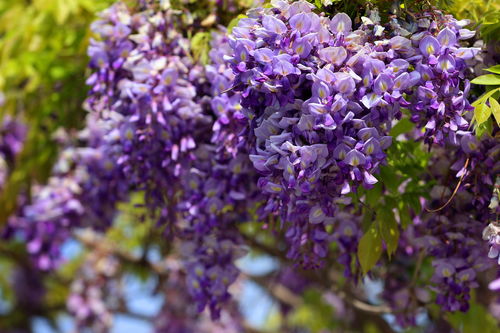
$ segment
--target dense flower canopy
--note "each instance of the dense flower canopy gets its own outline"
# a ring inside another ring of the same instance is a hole
[[[257,4],[228,28],[205,21],[200,22],[164,1],[141,1],[134,6],[119,2],[104,10],[91,27],[93,34],[88,50],[90,73],[86,81],[89,92],[84,105],[88,112],[84,128],[77,133],[61,133],[57,139],[63,147],[48,181],[18,195],[18,212],[10,217],[3,233],[6,239],[23,240],[36,272],[55,272],[65,263],[62,248],[70,239],[81,237],[82,230],[103,234],[113,229],[125,205],[136,209],[135,222],[156,231],[165,250],[162,266],[154,269],[164,283],[162,292],[182,304],[195,302],[195,312],[166,302],[155,321],[156,332],[240,332],[245,327],[230,290],[247,277],[235,263],[253,249],[282,260],[277,283],[299,294],[313,285],[348,299],[366,293],[366,277],[381,283],[383,289],[377,300],[401,327],[416,325],[422,313],[432,318],[432,304],[447,312],[469,310],[473,291],[489,282],[496,289],[500,260],[500,233],[497,179],[500,169],[499,127],[493,123],[490,134],[476,135],[473,125],[478,119],[471,104],[478,94],[471,91],[471,65],[482,51],[470,43],[476,32],[465,28],[471,23],[430,8],[412,19],[394,16],[389,23],[382,22],[375,8],[356,18],[342,12],[327,12],[306,1],[277,0],[261,7]],[[103,332],[110,330],[114,304],[119,303],[121,259],[136,259],[107,250],[87,255],[65,304],[79,328]],[[0,128],[0,192],[23,146],[27,131],[21,121],[7,118]],[[206,57],[196,57],[196,35],[208,39]],[[235,14],[238,3],[222,4],[227,11]],[[220,11],[212,11],[211,20],[222,24]],[[346,291],[328,289],[335,283]]]

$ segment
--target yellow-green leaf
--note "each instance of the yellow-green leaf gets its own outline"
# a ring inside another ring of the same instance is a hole
[[[240,14],[229,22],[228,27],[227,26],[228,33],[231,33],[233,28],[238,25],[238,21],[239,22],[241,18],[245,18],[248,16],[241,14]]]
[[[408,118],[402,118],[390,131],[390,135],[394,137],[396,137],[401,134],[406,133],[412,130],[415,126],[415,124],[411,122]]]
[[[490,74],[485,74],[487,75],[482,75],[472,80],[471,83],[479,85],[500,85],[500,75]]]
[[[358,247],[358,252],[357,252],[359,261],[364,275],[376,264],[380,257],[382,253],[382,240],[378,228],[376,221],[370,227],[368,231],[364,234],[360,240]]]
[[[490,97],[489,100],[491,111],[492,115],[493,114],[496,121],[499,126],[500,124],[500,105],[497,100],[493,99],[495,98]]]
[[[387,250],[389,257],[396,251],[398,245],[399,235],[399,231],[397,222],[394,216],[394,212],[390,208],[384,207],[377,211],[377,219],[379,226],[380,232],[383,239],[386,244]]]
[[[208,63],[208,55],[210,48],[210,42],[211,36],[209,32],[198,32],[192,37],[191,42],[191,47],[194,58],[200,61],[205,64]]]
[[[475,101],[471,104],[474,108],[475,107],[480,104],[486,101],[489,97],[493,96],[493,94],[500,91],[500,88],[497,88],[492,90],[488,92],[487,92],[481,96]]]
[[[500,64],[498,64],[496,65],[486,69],[484,70],[491,72],[491,73],[500,74]]]
[[[491,114],[491,110],[485,103],[481,103],[476,106],[474,113],[474,117],[477,121],[477,125],[481,125],[483,123],[487,121]]]
[[[412,220],[410,216],[410,208],[408,204],[404,202],[399,202],[398,205],[399,205],[398,209],[400,222],[403,229],[407,229],[405,228],[412,223]]]
[[[495,318],[481,305],[475,302],[471,302],[470,310],[464,313],[462,312],[448,313],[446,317],[448,321],[457,331],[465,333],[474,333],[479,331],[478,328],[481,327],[480,331],[483,333],[493,333],[498,332],[498,327]]]
[[[488,120],[480,125],[476,126],[475,129],[476,136],[479,138],[483,137],[485,135],[492,137],[493,127],[493,123],[491,118],[488,118]]]

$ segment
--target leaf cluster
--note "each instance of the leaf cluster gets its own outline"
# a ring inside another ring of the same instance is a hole
[[[479,97],[472,105],[475,108],[473,120],[475,124],[475,129],[478,136],[485,134],[491,135],[493,131],[493,126],[500,126],[500,106],[499,102],[500,94],[500,65],[496,65],[487,69],[485,70],[492,74],[487,74],[476,77],[476,78],[470,82],[477,85],[482,85],[486,87],[486,92]]]
[[[43,182],[48,176],[57,152],[57,147],[51,136],[59,128],[81,128],[85,114],[81,107],[86,95],[84,79],[88,60],[86,51],[90,35],[89,28],[90,24],[95,18],[96,13],[113,2],[109,0],[100,1],[84,0],[60,0],[52,1],[34,0],[32,1],[8,1],[0,3],[0,91],[5,97],[5,103],[0,108],[0,120],[7,114],[23,119],[28,127],[28,136],[23,150],[17,159],[15,167],[0,197],[0,226],[4,223],[6,218],[16,209],[18,195],[29,190],[30,184],[36,181]]]

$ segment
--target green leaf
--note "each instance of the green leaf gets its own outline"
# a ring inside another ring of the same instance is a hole
[[[55,8],[55,13],[57,24],[62,25],[68,18],[70,14],[71,8],[71,2],[67,0],[57,0],[55,5],[56,9]]]
[[[487,71],[492,72],[490,73],[500,74],[500,64],[496,64],[498,65],[495,65],[489,68],[485,69]]]
[[[376,183],[373,188],[366,191],[366,203],[371,207],[375,207],[378,203],[382,195],[382,187],[380,183]]]
[[[378,228],[376,221],[371,226],[369,230],[364,234],[360,240],[358,248],[358,258],[362,269],[364,275],[376,264],[380,257],[382,253],[382,240]]]
[[[480,125],[488,120],[491,114],[491,109],[485,103],[481,103],[476,106],[474,112],[474,117],[477,121],[477,125]]]
[[[480,104],[486,101],[486,99],[487,99],[495,94],[495,93],[500,91],[500,88],[495,88],[488,92],[487,92],[481,96],[475,101],[471,104],[474,108],[475,107]]]
[[[313,289],[308,289],[303,294],[302,298],[303,302],[294,309],[290,314],[288,319],[291,325],[302,327],[307,327],[308,331],[314,333],[323,332],[326,328],[329,331],[334,328],[335,324],[332,314],[335,310],[329,304],[325,302],[324,296],[320,291]]]
[[[488,312],[486,308],[479,304],[472,302],[469,310],[464,313],[462,312],[448,313],[447,318],[450,323],[458,332],[467,333],[475,333],[479,331],[482,333],[493,333],[498,332],[498,329],[496,321]]]
[[[227,29],[229,35],[231,33],[233,28],[238,25],[238,23],[242,18],[246,18],[248,16],[241,14],[238,15],[238,16],[232,19],[229,23]]]
[[[391,136],[396,137],[401,134],[409,132],[415,127],[415,124],[410,121],[410,120],[406,118],[402,118],[391,130],[390,133]]]
[[[12,275],[8,274],[13,270],[15,266],[13,262],[10,262],[10,258],[6,256],[2,256],[0,259],[0,270],[3,274],[0,275],[0,292],[2,296],[2,302],[5,304],[13,301],[15,297],[14,292],[12,289],[12,283],[11,279]]]
[[[410,210],[409,206],[405,203],[404,202],[400,202],[399,205],[400,207],[398,208],[401,225],[403,229],[407,229],[405,228],[412,223],[412,220],[410,214]]]
[[[404,193],[402,197],[403,198],[403,202],[407,203],[411,209],[412,208],[415,212],[419,212],[423,209],[422,208],[420,201],[419,195],[415,193]]]
[[[490,117],[488,120],[480,125],[476,126],[475,130],[476,134],[477,137],[480,138],[484,136],[485,135],[487,135],[491,137],[493,130],[493,123]]]
[[[395,174],[394,169],[393,169],[389,167],[385,166],[380,168],[380,177],[383,184],[389,191],[393,193],[397,193],[399,185],[401,184],[401,177]]]
[[[493,99],[495,98],[490,97],[489,100],[490,105],[491,109],[491,112],[494,116],[498,125],[500,125],[500,105],[497,100]]]
[[[377,219],[381,235],[386,244],[387,250],[389,257],[396,251],[398,244],[399,236],[399,232],[398,225],[393,212],[389,207],[383,207],[377,211]]]
[[[472,80],[471,83],[479,85],[500,85],[500,75],[490,74],[485,74],[487,75],[482,75]]]
[[[198,32],[192,37],[191,42],[191,47],[194,58],[201,61],[203,64],[207,64],[209,60],[208,54],[210,49],[210,44],[211,34],[208,32]]]

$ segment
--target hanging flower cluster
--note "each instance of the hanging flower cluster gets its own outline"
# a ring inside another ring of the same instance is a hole
[[[423,204],[429,207],[439,207],[428,212],[423,212],[414,217],[413,225],[406,229],[400,239],[399,253],[396,254],[397,262],[388,266],[392,270],[387,272],[383,297],[394,309],[397,321],[402,326],[415,325],[417,316],[422,313],[420,306],[431,302],[431,291],[437,294],[436,301],[445,311],[468,311],[472,289],[479,287],[479,275],[493,265],[493,261],[487,258],[487,247],[481,238],[481,231],[488,222],[494,220],[494,215],[488,207],[493,193],[493,181],[490,175],[498,174],[500,169],[499,156],[500,145],[491,138],[478,139],[465,135],[462,139],[462,146],[455,150],[453,145],[447,145],[446,149],[435,149],[429,168],[429,180],[434,179],[440,180],[431,190],[429,200]],[[421,260],[427,257],[431,258],[433,273],[426,288],[415,283],[419,272],[413,257],[420,251]],[[495,243],[497,232],[494,222],[482,231],[484,239],[490,242],[491,247],[488,257],[496,259]],[[446,179],[454,178],[458,171],[456,194],[446,182]],[[400,272],[408,272],[417,270],[414,276],[404,275]]]
[[[210,120],[203,112],[195,84],[203,68],[195,64],[188,55],[189,42],[174,27],[176,18],[171,11],[153,11],[153,7],[147,7],[142,11],[132,14],[124,4],[118,3],[103,13],[100,20],[94,23],[93,30],[99,38],[91,43],[89,54],[91,58],[91,68],[95,71],[86,82],[91,85],[90,96],[87,101],[88,107],[91,111],[100,114],[104,110],[108,110],[119,115],[120,121],[107,135],[110,145],[114,145],[113,160],[127,176],[127,181],[131,187],[137,190],[145,191],[146,203],[154,212],[159,211],[158,224],[166,224],[168,212],[164,205],[165,197],[174,196],[176,180],[182,168],[186,168],[192,158],[192,152],[199,141],[203,142],[205,135],[209,136]]]
[[[118,259],[109,254],[96,252],[92,252],[87,257],[80,270],[78,279],[74,280],[71,286],[71,292],[67,300],[67,306],[70,313],[74,316],[76,323],[76,327],[80,330],[86,328],[91,328],[94,333],[108,332],[112,325],[113,313],[113,308],[118,308],[118,301],[122,293],[122,290],[119,279],[116,279],[120,266]]]
[[[235,302],[230,302],[224,309],[220,316],[219,320],[213,321],[206,311],[200,314],[198,310],[192,305],[191,296],[188,292],[189,288],[186,284],[186,278],[182,269],[182,263],[174,259],[169,259],[166,264],[169,272],[169,277],[162,287],[162,291],[165,295],[166,301],[154,320],[156,333],[188,333],[192,332],[209,333],[229,333],[243,331],[243,319],[237,311]]]
[[[461,47],[458,41],[472,38],[476,32],[463,28],[471,23],[467,20],[458,21],[451,16],[435,12],[427,13],[421,18],[418,30],[408,39],[399,37],[400,47],[407,49],[411,56],[408,60],[410,65],[414,67],[420,78],[415,84],[415,90],[409,101],[410,103],[408,107],[412,113],[411,119],[421,127],[425,129],[425,142],[430,143],[437,143],[442,145],[445,141],[458,144],[464,131],[468,131],[470,116],[469,111],[473,110],[467,98],[470,90],[470,83],[465,77],[467,67],[466,60],[473,58],[479,51],[479,49]]]
[[[79,139],[86,143],[86,147],[69,146],[63,150],[53,169],[53,173],[47,184],[34,189],[32,202],[24,206],[19,217],[10,221],[9,229],[21,231],[27,243],[28,252],[34,257],[38,268],[44,270],[49,270],[58,267],[61,261],[61,247],[71,236],[72,231],[77,228],[90,227],[100,231],[106,230],[112,223],[115,214],[116,204],[127,199],[127,188],[121,171],[117,169],[110,155],[104,134],[106,130],[116,125],[113,121],[101,121],[93,117],[89,117],[87,129],[80,134]]]
[[[436,302],[444,307],[447,311],[468,310],[470,294],[470,289],[478,287],[477,274],[492,266],[492,261],[485,258],[486,248],[480,237],[483,227],[495,217],[488,208],[492,195],[494,180],[491,176],[497,174],[500,170],[500,145],[495,140],[489,139],[478,140],[465,135],[462,139],[462,149],[456,150],[457,159],[453,165],[440,164],[435,170],[439,179],[445,179],[448,172],[458,170],[458,175],[463,177],[461,187],[457,193],[452,204],[444,208],[436,214],[429,216],[424,216],[425,222],[424,226],[427,236],[424,236],[426,251],[433,256],[434,275],[432,279],[439,294]],[[439,202],[443,198],[452,195],[443,183],[435,188],[433,199]],[[493,244],[495,237],[495,231],[489,233],[485,230],[484,234],[490,236]],[[495,258],[495,251],[490,251],[489,257]],[[466,157],[470,166],[464,165]]]
[[[301,258],[306,265],[315,265],[327,252],[325,226],[330,224],[340,198],[354,190],[361,184],[368,188],[377,182],[376,173],[386,157],[384,151],[390,146],[392,139],[388,134],[394,121],[401,117],[403,107],[412,110],[412,120],[426,119],[427,137],[443,138],[443,134],[436,134],[430,129],[450,128],[454,131],[467,129],[468,123],[460,114],[470,109],[467,99],[468,83],[461,93],[458,86],[464,81],[465,59],[473,56],[478,50],[458,47],[457,39],[471,37],[472,32],[460,28],[468,22],[458,22],[448,17],[443,18],[443,22],[428,22],[428,30],[413,35],[410,39],[400,36],[391,37],[382,27],[368,20],[353,32],[351,19],[341,12],[331,19],[313,14],[311,5],[300,1],[289,4],[279,0],[272,8],[254,10],[233,29],[231,44],[235,55],[228,60],[236,76],[232,89],[242,92],[242,101],[249,123],[250,132],[248,138],[254,166],[262,175],[258,185],[272,198],[266,208],[268,212],[279,213],[283,221],[289,222],[287,236],[291,244],[289,256],[294,259]],[[444,112],[446,107],[454,110]]]
[[[9,175],[13,171],[16,156],[20,153],[24,145],[24,142],[26,138],[27,130],[26,126],[20,121],[8,116],[3,119],[0,125],[0,192],[3,188]]]
[[[345,14],[338,14],[330,20],[313,13],[310,4],[301,1],[290,4],[279,2],[275,8],[255,10],[233,30],[231,42],[235,55],[229,60],[235,73],[234,90],[242,92],[242,101],[250,126],[248,138],[253,165],[262,175],[258,185],[272,198],[264,209],[269,213],[278,213],[287,224],[287,237],[290,243],[289,258],[301,260],[307,267],[321,264],[319,259],[326,256],[328,244],[325,226],[331,223],[339,198],[362,184],[368,188],[378,181],[373,174],[385,159],[384,150],[390,146],[392,140],[387,134],[392,119],[400,115],[399,106],[410,79],[394,53],[387,53],[391,46],[371,43],[376,36],[373,27],[364,26],[353,32],[351,19]],[[389,81],[398,81],[396,87]]]
[[[183,196],[178,205],[178,211],[182,212],[184,221],[180,227],[183,241],[181,251],[185,259],[188,276],[188,287],[190,292],[198,302],[199,309],[209,306],[212,316],[218,317],[220,313],[220,305],[229,299],[228,288],[236,279],[239,273],[233,262],[245,253],[241,247],[242,240],[236,229],[237,222],[250,221],[249,210],[255,206],[260,198],[260,192],[256,186],[256,176],[245,148],[242,133],[246,124],[239,102],[239,95],[228,96],[225,92],[234,76],[231,71],[222,60],[222,55],[229,50],[228,41],[223,31],[213,33],[211,58],[211,63],[205,67],[207,82],[199,82],[206,91],[206,107],[214,120],[210,142],[200,146],[193,152],[196,157],[192,162],[190,169],[184,171],[181,176],[183,187]]]
[[[198,302],[200,311],[209,306],[214,317],[219,317],[220,304],[229,299],[227,289],[239,273],[233,262],[239,257],[241,240],[234,229],[235,220],[246,218],[250,201],[247,195],[254,182],[248,182],[249,158],[238,150],[241,139],[232,133],[244,125],[238,96],[229,96],[220,93],[231,85],[232,74],[217,53],[211,54],[212,64],[205,68],[193,62],[189,55],[189,42],[173,26],[179,23],[172,10],[161,12],[151,10],[154,6],[146,6],[143,11],[133,14],[122,4],[117,4],[103,13],[92,28],[99,38],[92,42],[89,51],[93,73],[87,82],[92,87],[86,105],[99,122],[114,123],[104,129],[102,145],[116,172],[124,176],[122,184],[130,191],[143,191],[150,218],[154,219],[169,237],[176,236],[183,240],[182,248],[186,258],[190,293]],[[220,52],[228,49],[226,37],[220,32],[213,41],[214,48]]]

